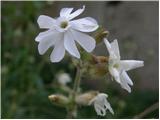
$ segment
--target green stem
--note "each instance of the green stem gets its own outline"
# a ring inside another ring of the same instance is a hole
[[[77,106],[75,100],[76,96],[78,92],[81,78],[81,61],[79,61],[79,64],[77,66],[76,76],[75,77],[73,89],[71,96],[71,104],[68,108],[68,111],[67,118],[76,118],[77,114]]]
[[[81,78],[81,74],[80,67],[78,64],[77,69],[74,85],[73,90],[73,97],[74,99],[78,91],[80,83]]]

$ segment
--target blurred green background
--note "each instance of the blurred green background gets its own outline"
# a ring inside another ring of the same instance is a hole
[[[58,89],[55,77],[57,73],[63,71],[69,73],[74,79],[75,73],[75,69],[72,65],[67,57],[59,63],[55,64],[51,63],[49,59],[49,50],[45,55],[40,56],[37,49],[37,44],[34,40],[40,31],[40,30],[37,24],[37,19],[39,15],[44,14],[53,17],[57,17],[61,8],[66,7],[75,7],[76,9],[82,7],[82,5],[86,5],[86,10],[82,16],[80,17],[89,16],[96,18],[101,25],[104,25],[110,33],[109,37],[110,41],[118,37],[122,58],[127,59],[140,59],[145,61],[145,67],[128,72],[134,83],[131,94],[129,94],[124,90],[115,82],[110,80],[106,81],[103,77],[98,79],[84,77],[80,86],[85,90],[95,89],[108,94],[109,98],[108,99],[116,115],[111,115],[108,111],[106,117],[101,117],[97,116],[93,106],[89,106],[85,107],[81,106],[78,109],[78,118],[133,118],[155,103],[159,101],[158,70],[158,2],[68,2],[24,2],[2,2],[1,3],[1,17],[2,15],[1,24],[1,33],[2,37],[1,42],[1,79],[1,89],[2,93],[1,98],[2,118],[65,118],[66,114],[66,109],[58,107],[52,104],[48,99],[48,95],[55,93],[61,93],[62,91]],[[107,55],[105,46],[101,42],[93,52],[98,55]],[[159,118],[159,109],[157,109],[142,118]],[[72,87],[72,82],[68,85]]]

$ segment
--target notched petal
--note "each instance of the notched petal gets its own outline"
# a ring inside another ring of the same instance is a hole
[[[48,16],[44,15],[40,15],[38,18],[37,22],[40,28],[44,28],[48,29],[54,27],[55,21],[56,20]]]
[[[73,8],[62,8],[60,12],[60,17],[67,17],[65,18],[69,17],[70,13],[72,12]]]
[[[83,8],[77,10],[69,15],[69,20],[73,19],[74,18],[81,14],[85,9],[85,6],[83,6]]]

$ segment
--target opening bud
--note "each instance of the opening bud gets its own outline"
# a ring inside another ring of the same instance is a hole
[[[89,103],[93,98],[97,96],[99,92],[97,91],[91,91],[84,93],[77,96],[76,97],[76,103],[80,105],[85,105],[83,106],[89,105]]]

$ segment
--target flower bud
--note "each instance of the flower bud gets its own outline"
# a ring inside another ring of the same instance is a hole
[[[98,96],[96,95],[100,92],[96,91],[89,91],[91,92],[87,92],[83,94],[81,94],[77,96],[76,97],[76,103],[80,105],[88,105],[91,100],[96,96]]]
[[[52,95],[48,96],[48,97],[53,104],[64,107],[69,103],[69,99],[66,97],[62,95]]]
[[[69,74],[67,73],[60,73],[55,77],[57,77],[58,83],[62,85],[66,85],[67,83],[71,82],[71,78]]]
[[[103,41],[104,37],[105,39],[109,33],[110,32],[102,28],[101,27],[95,36],[96,43],[101,43],[99,42]]]

